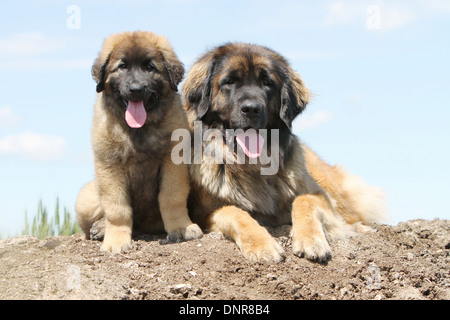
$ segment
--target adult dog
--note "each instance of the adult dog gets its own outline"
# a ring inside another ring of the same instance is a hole
[[[102,49],[92,68],[92,73],[97,85],[96,89],[99,94],[95,106],[92,127],[92,139],[95,167],[95,180],[87,184],[80,192],[76,205],[77,220],[87,238],[103,239],[102,249],[115,253],[130,249],[132,232],[167,232],[171,241],[185,240],[200,237],[202,233],[198,225],[192,223],[187,213],[187,199],[189,191],[189,175],[187,166],[183,164],[176,165],[171,161],[170,154],[172,148],[171,135],[172,131],[179,128],[187,128],[187,120],[176,88],[184,74],[184,68],[166,38],[153,33],[136,31],[115,34],[106,39]]]
[[[332,258],[329,241],[343,233],[351,225],[371,224],[382,216],[382,193],[376,188],[368,186],[357,177],[349,174],[339,167],[330,167],[291,133],[291,122],[304,110],[311,95],[300,77],[282,56],[270,49],[261,46],[239,43],[229,43],[211,50],[200,57],[190,70],[182,88],[191,129],[203,130],[201,162],[194,159],[199,155],[194,153],[190,170],[192,183],[189,204],[192,219],[206,229],[215,230],[234,240],[247,259],[281,261],[284,257],[283,249],[262,225],[273,226],[292,223],[293,253],[323,263]],[[276,170],[271,173],[264,173],[268,162],[262,159],[262,145],[267,149],[266,160],[268,155],[277,163]],[[265,138],[260,134],[264,130]],[[239,159],[239,153],[245,157]]]

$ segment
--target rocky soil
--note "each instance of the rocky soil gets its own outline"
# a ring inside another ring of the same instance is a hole
[[[450,220],[416,220],[400,223],[396,226],[382,225],[377,227],[378,231],[361,234],[354,234],[345,239],[332,243],[333,258],[326,266],[293,256],[289,234],[290,226],[284,226],[270,231],[285,248],[287,256],[284,262],[275,264],[263,263],[250,263],[244,259],[235,244],[216,233],[211,233],[198,240],[173,244],[161,244],[164,235],[147,236],[133,240],[133,249],[126,253],[114,255],[100,251],[100,242],[83,240],[81,235],[66,237],[54,237],[43,240],[28,236],[18,237],[0,241],[0,299],[118,299],[133,300],[141,299],[164,300],[230,300],[239,299],[264,300],[329,299],[333,300],[350,299],[379,299],[450,300]]]

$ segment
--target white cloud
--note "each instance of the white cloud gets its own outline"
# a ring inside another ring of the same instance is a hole
[[[69,42],[69,39],[61,36],[49,36],[39,32],[31,32],[27,33],[14,34],[6,37],[0,40],[0,71],[19,70],[31,71],[42,70],[60,70],[84,68],[89,68],[92,63],[92,59],[80,59],[58,60],[46,58],[45,55],[50,53],[67,51],[73,41]]]
[[[450,1],[448,0],[421,0],[421,2],[428,10],[436,12],[446,13],[450,13]]]
[[[407,4],[390,1],[367,1],[343,0],[341,1],[335,1],[329,4],[327,8],[327,14],[323,20],[323,26],[330,27],[340,25],[345,25],[359,23],[363,27],[370,30],[374,29],[386,32],[406,26],[416,20],[417,16],[412,9],[412,1]]]
[[[310,115],[306,114],[301,115],[298,119],[294,124],[294,131],[298,132],[299,131],[311,130],[314,129],[323,124],[331,121],[333,117],[333,114],[329,111],[324,110],[320,110]]]
[[[20,134],[5,136],[7,137],[0,138],[0,154],[5,155],[19,156],[28,160],[51,161],[59,160],[66,154],[66,142],[64,138],[59,136],[39,134],[33,132],[27,131]]]
[[[52,38],[45,35],[39,32],[32,32],[28,33],[14,34],[0,40],[0,58],[7,58],[30,57],[50,52],[60,51],[66,47],[62,39]]]
[[[366,6],[362,3],[353,1],[334,1],[328,5],[327,10],[328,12],[326,16],[323,21],[323,24],[328,27],[329,26],[352,23],[358,20],[362,20],[363,15],[365,15],[365,10]]]
[[[12,70],[17,71],[28,71],[51,70],[63,70],[85,68],[90,68],[94,60],[90,59],[57,60],[33,59],[21,59],[23,60],[0,61],[0,70],[4,71],[8,71]]]
[[[416,20],[416,14],[410,9],[404,6],[396,6],[390,7],[386,6],[386,8],[381,7],[381,31],[389,31],[400,28],[407,25],[415,20]]]
[[[10,107],[6,106],[7,107],[0,107],[0,129],[3,128],[11,128],[21,121],[21,118],[13,112],[13,111]]]

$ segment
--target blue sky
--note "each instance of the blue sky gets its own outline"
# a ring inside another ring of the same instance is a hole
[[[450,36],[450,1],[443,0],[273,1],[222,1],[188,0],[141,1],[69,0],[8,1],[3,6],[0,17],[0,236],[16,235],[22,230],[25,210],[31,215],[35,214],[39,198],[53,212],[56,196],[72,213],[78,190],[94,176],[90,139],[92,109],[96,95],[90,69],[104,38],[112,33],[139,29],[152,31],[167,36],[187,69],[204,50],[227,41],[244,41],[268,46],[284,55],[298,72],[315,96],[304,113],[294,123],[294,132],[326,161],[332,164],[339,163],[368,182],[386,189],[390,223],[419,218],[450,218],[447,200],[450,193],[450,125]]]

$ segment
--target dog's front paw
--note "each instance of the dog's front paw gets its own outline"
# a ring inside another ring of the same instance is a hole
[[[285,254],[283,249],[281,245],[272,237],[268,233],[263,237],[258,237],[258,240],[254,241],[250,239],[242,241],[238,245],[244,256],[248,260],[252,262],[262,261],[271,262],[282,262],[285,258]]]
[[[304,236],[293,236],[293,250],[294,254],[300,257],[304,257],[312,261],[324,264],[328,262],[331,258],[331,249],[324,235],[316,236],[315,237],[302,235]]]
[[[121,231],[115,231],[107,230],[101,248],[103,251],[107,251],[113,253],[119,253],[127,251],[132,248],[131,243],[131,232]]]
[[[166,239],[163,243],[176,243],[178,242],[191,240],[195,239],[200,238],[203,236],[203,232],[197,224],[192,223],[192,224],[188,225],[190,226],[179,228],[169,232]]]

